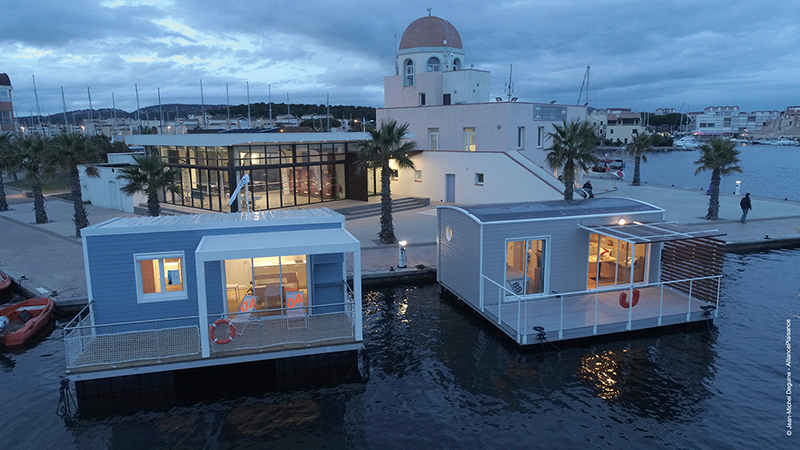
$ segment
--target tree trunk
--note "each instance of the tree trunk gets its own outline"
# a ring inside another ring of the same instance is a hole
[[[635,186],[640,186],[640,166],[641,156],[636,156],[635,159],[634,171],[632,185]]]
[[[712,173],[710,191],[709,205],[707,215],[705,218],[708,220],[717,220],[719,211],[719,189],[721,177],[720,173],[718,169],[713,169]]]
[[[565,164],[563,176],[564,184],[564,200],[573,200],[574,196],[574,187],[575,173],[574,166],[569,162]]]
[[[4,183],[2,175],[2,172],[0,172],[0,212],[5,211],[9,211],[9,205],[8,205],[5,191],[4,187]]]
[[[396,242],[396,238],[394,233],[392,213],[392,203],[390,188],[390,180],[391,170],[388,166],[381,167],[381,211],[379,239],[382,244],[391,244]]]
[[[42,190],[42,181],[38,170],[33,173],[34,177],[32,185],[32,189],[34,196],[35,223],[40,224],[47,223],[48,219],[45,206],[45,201]]]
[[[86,210],[82,198],[82,192],[79,173],[77,166],[72,166],[70,172],[71,195],[72,197],[74,209],[74,215],[73,220],[76,228],[76,236],[81,238],[81,229],[87,227],[89,223]]]
[[[148,198],[147,202],[148,208],[148,215],[152,217],[158,217],[160,214],[160,204],[158,198],[158,193],[151,193],[153,194],[148,194]]]

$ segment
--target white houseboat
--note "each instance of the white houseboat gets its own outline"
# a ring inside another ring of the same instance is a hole
[[[326,208],[315,209],[113,219],[81,230],[90,304],[64,328],[68,377],[75,382],[265,360],[359,351],[362,345],[360,243],[344,227],[344,216]],[[353,289],[347,283],[347,257],[353,256]]]
[[[628,198],[597,198],[590,201],[554,201],[468,206],[443,206],[438,208],[438,232],[437,279],[442,286],[487,319],[520,345],[580,338],[707,320],[716,317],[724,252],[718,230],[693,230],[674,223],[664,222],[664,209]]]

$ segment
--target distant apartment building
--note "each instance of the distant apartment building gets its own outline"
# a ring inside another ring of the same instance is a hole
[[[676,113],[679,112],[674,108],[659,108],[655,110],[655,115],[658,116]]]
[[[726,137],[734,135],[744,135],[758,130],[765,126],[767,122],[780,118],[781,112],[776,110],[768,111],[742,112],[738,106],[711,106],[706,108],[701,112],[693,112],[688,114],[692,119],[694,133],[703,136],[719,136]]]
[[[634,112],[627,108],[612,108],[610,109],[594,110],[587,118],[588,122],[594,126],[599,137],[606,140],[621,144],[628,144],[636,136],[645,131],[642,122],[640,113]]]
[[[15,131],[14,121],[13,106],[11,96],[12,87],[10,79],[6,73],[0,73],[0,132],[11,132]]]
[[[752,134],[753,138],[779,138],[783,137],[792,138],[800,138],[800,106],[789,106],[785,111],[781,112],[779,117],[775,119],[767,121],[763,127]]]

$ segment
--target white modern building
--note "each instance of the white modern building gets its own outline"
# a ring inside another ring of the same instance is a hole
[[[753,132],[758,130],[765,126],[767,122],[777,119],[781,116],[781,111],[766,111],[742,112],[738,106],[712,106],[705,108],[703,112],[688,114],[693,117],[694,132],[700,135],[715,136],[731,136],[735,134],[740,135]]]
[[[413,156],[415,170],[400,170],[392,185],[392,194],[398,196],[429,197],[432,202],[471,204],[483,201],[519,201],[561,199],[563,186],[555,177],[559,174],[545,166],[545,149],[550,145],[547,136],[553,125],[572,120],[586,120],[586,107],[543,103],[519,102],[517,98],[490,97],[490,73],[467,66],[467,58],[460,35],[453,25],[441,18],[429,15],[413,21],[404,32],[398,49],[395,75],[385,77],[385,107],[377,110],[377,123],[391,120],[409,124],[407,138],[414,140],[422,152]]]

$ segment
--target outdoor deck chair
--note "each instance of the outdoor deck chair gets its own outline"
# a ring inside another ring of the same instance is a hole
[[[239,333],[243,332],[255,308],[258,300],[258,296],[250,295],[245,295],[237,310],[237,313],[231,318],[231,322],[235,325],[238,334]]]

